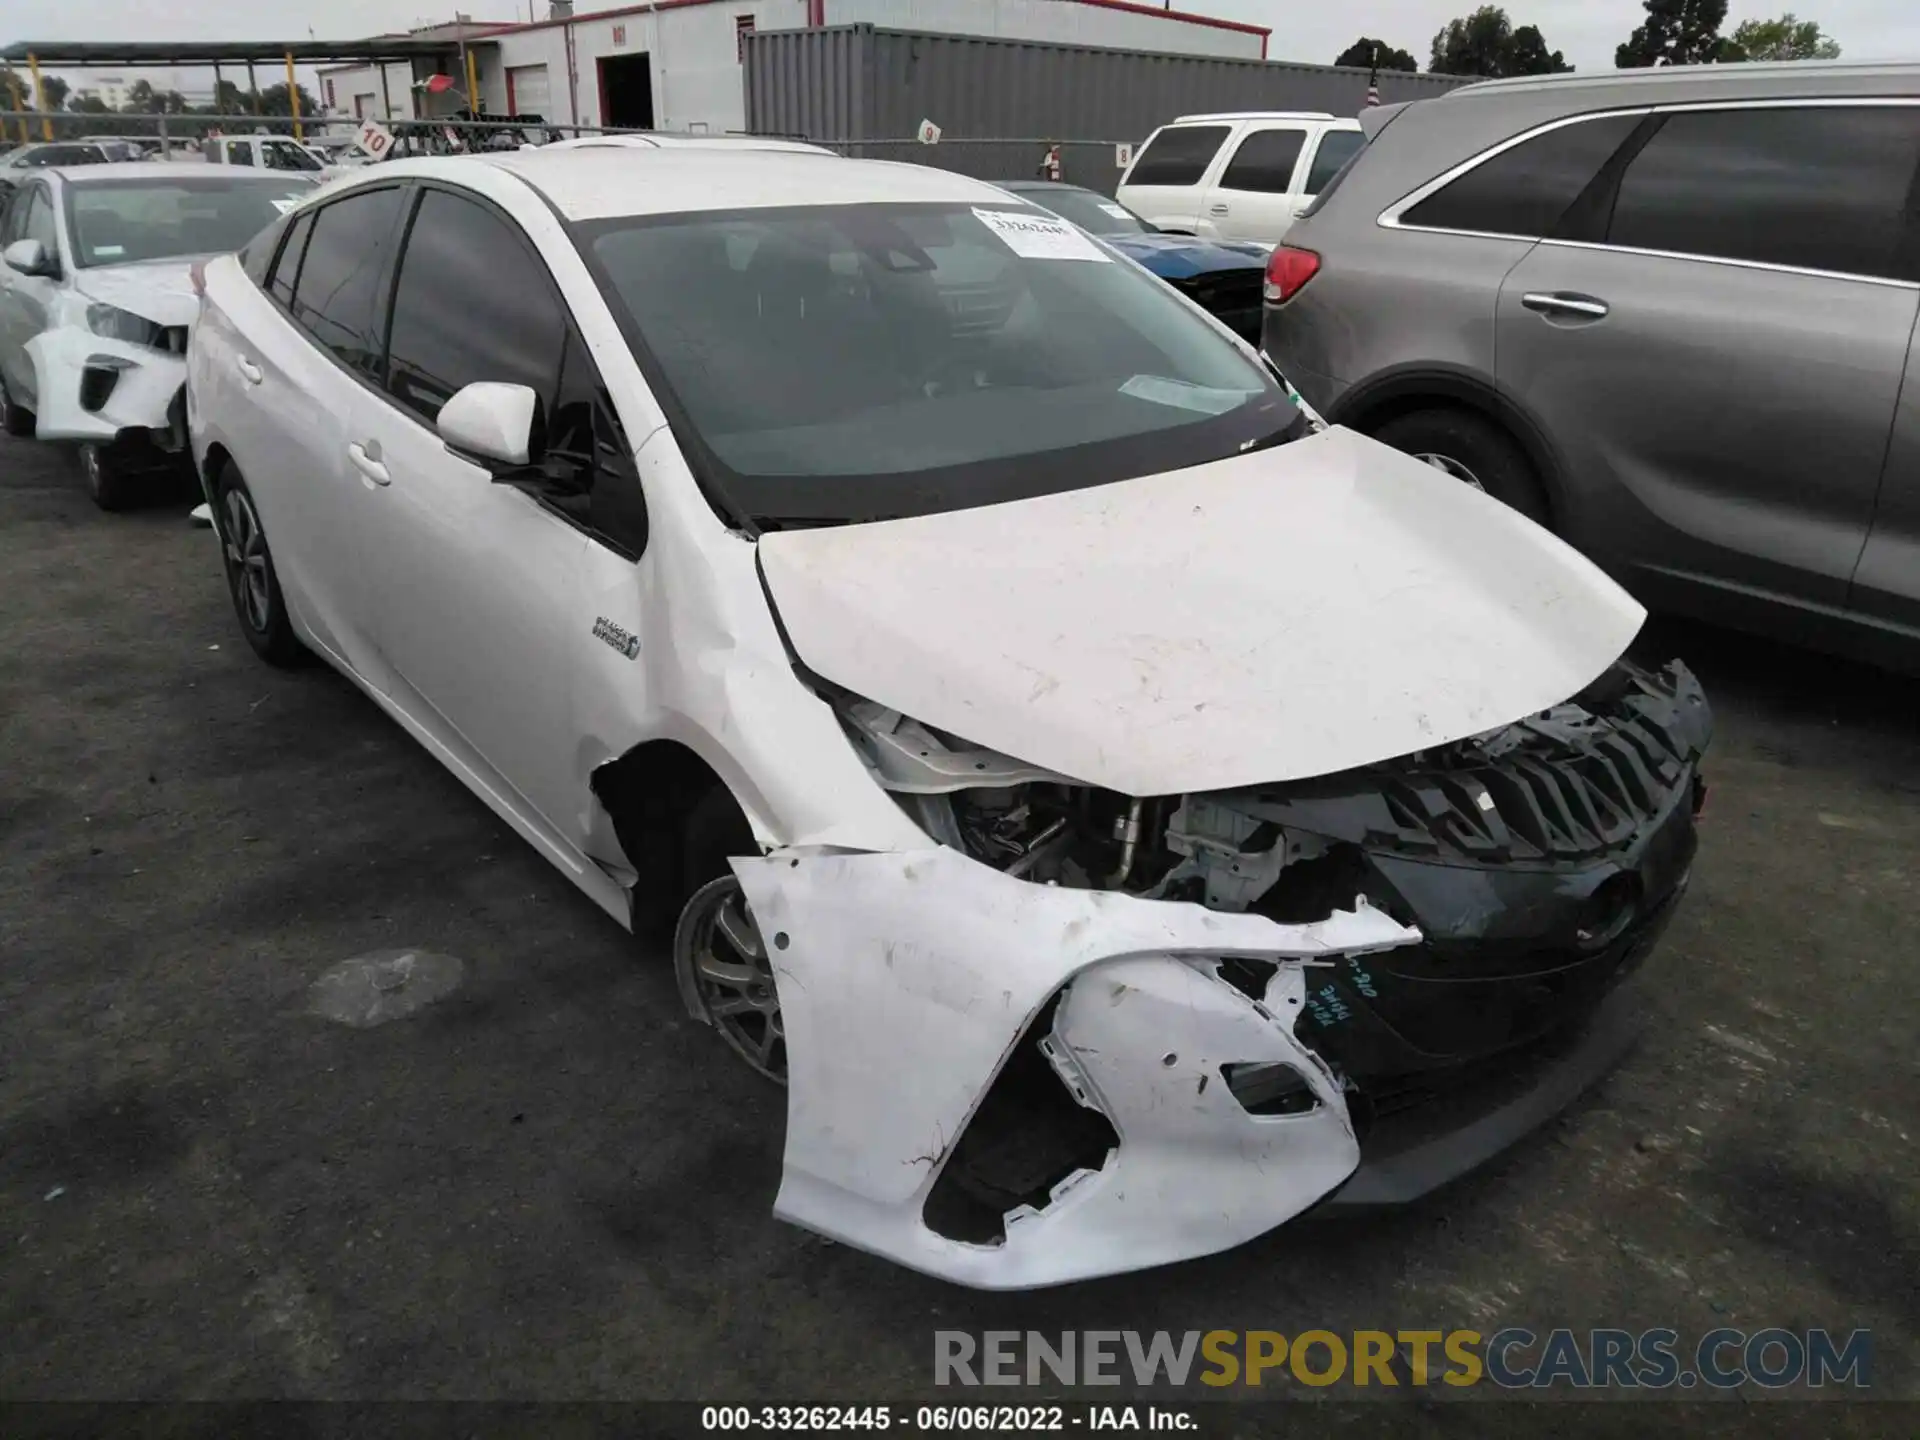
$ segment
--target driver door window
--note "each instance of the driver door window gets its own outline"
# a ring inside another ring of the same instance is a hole
[[[446,191],[428,188],[423,194],[408,237],[394,298],[388,352],[387,390],[396,402],[431,427],[450,396],[469,383],[487,381],[526,385],[540,398],[536,427],[538,473],[529,475],[528,489],[540,502],[624,551],[636,553],[644,541],[644,526],[636,527],[639,483],[608,399],[585,349],[572,332],[562,300],[542,263],[515,228],[489,208]]]
[[[225,143],[227,164],[250,167],[255,164],[251,145],[246,141],[230,140]]]

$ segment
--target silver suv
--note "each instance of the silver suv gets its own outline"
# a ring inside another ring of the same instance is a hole
[[[1268,265],[1264,342],[1268,355],[1315,408],[1481,487],[1558,531],[1654,604],[1911,667],[1920,648],[1920,65],[1757,64],[1486,83],[1362,117],[1370,142],[1293,228]]]

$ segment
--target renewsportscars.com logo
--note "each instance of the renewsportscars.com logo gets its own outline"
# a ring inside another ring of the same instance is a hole
[[[1496,1386],[1506,1389],[1690,1389],[1871,1387],[1872,1332],[1714,1329],[1688,1345],[1675,1329],[1533,1330],[1511,1326],[1486,1336],[1471,1330],[1305,1331],[1290,1336],[1279,1331],[1080,1331],[1049,1335],[1032,1331],[935,1331],[934,1379],[937,1386],[1103,1385],[1244,1387],[1292,1381],[1309,1386]]]

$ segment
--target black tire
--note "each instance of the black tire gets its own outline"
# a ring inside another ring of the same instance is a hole
[[[23,438],[32,438],[36,432],[36,418],[33,412],[13,402],[0,381],[0,428],[6,435]]]
[[[689,812],[684,829],[680,899],[683,903],[708,882],[730,874],[729,857],[760,854],[750,826],[730,793],[718,784],[706,792]]]
[[[291,667],[301,662],[307,653],[293,632],[266,539],[252,498],[238,472],[228,464],[216,479],[213,511],[230,596],[247,642],[261,659],[277,667]]]
[[[1550,527],[1550,511],[1539,478],[1519,445],[1504,429],[1478,414],[1454,406],[1421,410],[1396,416],[1371,431],[1374,438],[1396,449],[1426,460],[1465,483],[1471,483],[1539,524]]]
[[[143,492],[138,477],[130,473],[122,456],[110,445],[86,443],[78,450],[78,459],[90,498],[103,511],[116,512],[135,505]]]

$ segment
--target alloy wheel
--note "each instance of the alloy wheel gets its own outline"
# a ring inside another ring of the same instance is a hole
[[[237,489],[228,489],[225,499],[225,556],[234,596],[248,625],[261,635],[267,633],[272,618],[266,542],[248,495]]]
[[[729,876],[703,887],[691,900],[681,922],[682,944],[675,946],[703,1010],[723,1040],[755,1070],[782,1085],[787,1075],[785,1037],[777,990],[765,942],[735,878]]]
[[[1419,453],[1413,457],[1485,494],[1486,488],[1473,470],[1456,458],[1438,453]]]

